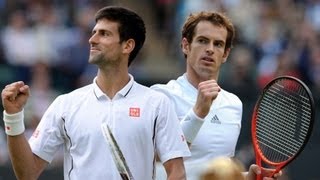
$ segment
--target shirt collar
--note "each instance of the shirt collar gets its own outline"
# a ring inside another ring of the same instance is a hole
[[[187,75],[185,72],[178,81],[181,81],[184,86],[188,89],[188,91],[192,92],[193,94],[197,94],[198,92],[197,88],[194,87],[189,81],[187,77]]]
[[[130,74],[128,74],[130,79],[128,83],[119,91],[117,92],[116,96],[119,95],[123,96],[121,97],[126,97],[128,93],[129,93],[132,88],[134,84],[134,77]],[[97,77],[96,76],[93,80],[93,89],[95,96],[99,99],[106,96],[97,84],[96,81]]]

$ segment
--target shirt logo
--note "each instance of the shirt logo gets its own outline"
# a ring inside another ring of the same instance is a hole
[[[33,133],[32,135],[34,138],[38,138],[40,132],[37,128]]]
[[[181,139],[183,143],[185,140],[185,139],[184,135],[181,135]]]
[[[220,124],[221,124],[221,122],[218,117],[217,115],[214,115],[211,120],[211,123]]]
[[[130,107],[129,110],[129,116],[134,117],[140,117],[140,108],[136,108]]]

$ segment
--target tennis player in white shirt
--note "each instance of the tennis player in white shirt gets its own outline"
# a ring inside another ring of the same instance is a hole
[[[204,12],[194,13],[189,16],[184,24],[182,31],[182,40],[181,45],[186,61],[186,73],[174,80],[169,81],[167,84],[158,84],[150,87],[167,95],[175,105],[175,109],[180,120],[181,127],[190,146],[191,153],[191,157],[185,158],[185,164],[188,180],[197,180],[205,164],[209,161],[218,157],[234,157],[235,150],[241,127],[242,109],[242,102],[236,95],[226,91],[218,85],[218,79],[221,65],[225,63],[232,47],[235,31],[233,25],[229,19],[221,13],[215,12]],[[263,168],[261,169],[256,165],[251,165],[248,173],[244,173],[245,179],[255,179],[255,174],[262,173],[262,177],[270,174],[273,170]],[[157,178],[160,180],[164,178],[162,171],[159,164],[158,168],[159,172]],[[265,179],[274,179],[270,178],[265,177]],[[276,175],[280,176],[281,172]]]
[[[8,146],[13,167],[17,179],[37,179],[50,162],[60,147],[64,147],[64,180],[98,180],[102,179],[117,180],[121,178],[111,155],[110,149],[103,136],[101,129],[101,124],[108,124],[125,158],[134,180],[155,179],[155,153],[160,158],[167,172],[167,179],[173,180],[185,180],[183,157],[189,156],[190,152],[184,137],[176,114],[169,99],[163,94],[150,89],[135,82],[133,77],[128,72],[128,67],[143,45],[145,38],[145,26],[143,20],[134,12],[126,8],[110,6],[98,11],[95,17],[96,23],[89,41],[91,48],[89,62],[98,66],[98,73],[92,84],[75,90],[67,94],[61,95],[53,102],[45,113],[31,138],[27,141],[24,135],[23,108],[30,95],[29,86],[20,81],[7,85],[2,92],[2,103],[4,107],[4,119],[8,142]]]

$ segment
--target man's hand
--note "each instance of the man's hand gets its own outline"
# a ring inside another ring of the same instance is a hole
[[[274,180],[281,176],[282,175],[282,171],[278,172],[279,173],[274,174],[273,178],[269,177],[270,176],[272,175],[275,170],[275,169],[260,168],[258,165],[254,164],[252,164],[249,169],[249,170],[248,174],[247,174],[245,179],[248,180],[256,180],[256,175],[257,175],[261,174],[262,179],[265,180]]]
[[[17,113],[21,111],[26,103],[28,98],[30,95],[30,93],[29,86],[24,84],[24,82],[20,81],[19,81],[8,85],[3,89],[1,94],[3,107],[6,112],[6,113],[11,114]]]
[[[199,82],[198,89],[198,94],[196,103],[193,109],[196,115],[201,118],[204,118],[208,113],[212,104],[213,100],[217,97],[219,92],[220,92],[220,87],[215,80],[208,80],[200,83]]]

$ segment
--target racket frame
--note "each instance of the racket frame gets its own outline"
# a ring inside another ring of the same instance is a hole
[[[299,79],[292,76],[280,76],[276,78],[275,78],[266,85],[259,96],[259,97],[255,105],[252,118],[251,125],[252,142],[254,149],[256,160],[257,165],[262,168],[262,164],[261,160],[265,163],[276,167],[274,172],[271,176],[271,177],[282,169],[292,161],[301,153],[308,142],[312,133],[315,117],[315,105],[313,97],[311,92],[309,88]],[[258,140],[256,136],[256,122],[258,109],[260,105],[260,103],[265,93],[274,82],[282,79],[289,79],[293,80],[297,82],[305,89],[310,101],[311,109],[311,116],[310,123],[307,134],[302,145],[298,151],[291,157],[284,161],[280,162],[273,162],[267,159],[262,152],[258,144]]]
[[[114,137],[110,128],[106,123],[103,123],[101,126],[102,132],[106,141],[109,146],[112,157],[116,165],[118,171],[122,179],[123,180],[134,180],[134,179],[130,170],[128,166],[121,150],[117,142]]]

